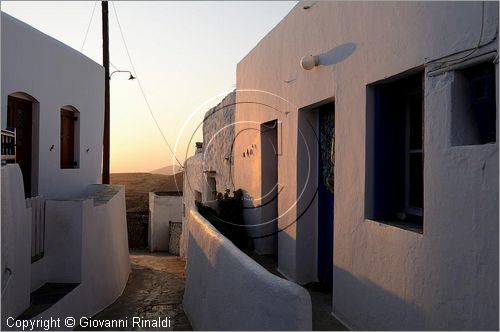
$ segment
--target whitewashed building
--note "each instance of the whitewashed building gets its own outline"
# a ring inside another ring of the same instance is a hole
[[[182,225],[182,191],[167,191],[165,192],[149,192],[149,214],[148,233],[148,245],[151,252],[163,251],[178,255],[179,239],[177,229],[181,229]]]
[[[2,160],[12,158],[14,163],[1,166],[2,294],[2,329],[12,329],[7,321],[8,317],[29,319],[34,316],[57,317],[93,315],[113,302],[124,289],[130,270],[125,210],[124,187],[101,184],[102,143],[104,112],[104,68],[86,56],[3,12],[1,18],[1,100]],[[48,306],[39,306],[40,293],[55,291],[60,297]],[[15,133],[15,151],[3,143],[5,134]]]
[[[237,87],[231,167],[215,166],[212,173],[229,175],[235,188],[242,188],[246,195],[245,221],[258,253],[275,255],[279,271],[288,279],[302,285],[317,281],[332,288],[332,314],[350,328],[382,330],[469,329],[498,330],[498,172],[498,2],[300,2],[239,62],[237,69]],[[224,158],[223,153],[203,158]],[[187,248],[188,270],[189,266],[190,241]],[[222,121],[219,128],[229,125]]]

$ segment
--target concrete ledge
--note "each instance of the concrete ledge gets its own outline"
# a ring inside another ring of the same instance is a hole
[[[270,273],[236,247],[195,210],[191,208],[187,221],[186,229],[188,233],[187,254],[187,278],[183,303],[184,309],[194,329],[199,330],[312,330],[312,311],[310,295],[304,288],[287,280],[278,277]]]

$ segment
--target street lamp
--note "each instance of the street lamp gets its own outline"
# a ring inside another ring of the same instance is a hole
[[[115,73],[120,73],[125,72],[123,73],[128,73],[130,74],[130,78],[129,76],[128,80],[133,80],[137,78],[135,77],[134,77],[130,71],[116,70],[114,71],[110,74],[109,79],[111,79],[111,76]]]

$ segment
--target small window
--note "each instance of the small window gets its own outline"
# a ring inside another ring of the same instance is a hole
[[[60,154],[60,167],[63,169],[74,168],[78,168],[79,152],[79,135],[78,117],[79,113],[75,108],[66,107],[61,109],[61,127],[60,136],[61,140],[60,145],[61,149]]]
[[[207,201],[212,201],[216,200],[217,194],[216,184],[216,180],[215,177],[211,176],[207,176],[206,181],[207,179],[207,187],[208,185],[207,192]]]
[[[496,100],[495,65],[491,62],[482,64],[455,71],[455,77],[452,90],[453,95],[452,116],[452,125],[451,142],[452,146],[471,145],[476,145],[496,142]]]
[[[367,212],[367,218],[387,222],[406,229],[422,232],[423,223],[424,194],[423,167],[424,159],[423,142],[424,132],[423,89],[423,72],[400,79],[392,80],[390,82],[377,84],[372,87],[374,95],[374,109],[372,109],[371,121],[367,121],[367,134],[367,147],[372,149],[371,153],[367,153],[367,170],[372,178],[367,181],[372,187],[367,192],[367,204],[370,208]]]
[[[200,202],[202,202],[202,193],[200,191],[196,191],[195,189],[194,194],[195,201]]]

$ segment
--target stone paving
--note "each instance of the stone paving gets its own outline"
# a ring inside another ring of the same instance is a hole
[[[190,323],[185,314],[182,307],[182,301],[185,284],[185,262],[178,257],[165,254],[151,253],[144,251],[131,251],[130,257],[132,269],[127,285],[122,296],[114,303],[92,318],[96,321],[126,319],[128,323],[126,328],[120,328],[120,330],[192,330]],[[132,317],[141,317],[146,320],[158,320],[158,317],[164,318],[169,316],[171,323],[170,328],[142,328],[132,326]],[[104,328],[96,328],[96,330],[107,330]],[[117,328],[109,328],[108,330],[117,330]]]

